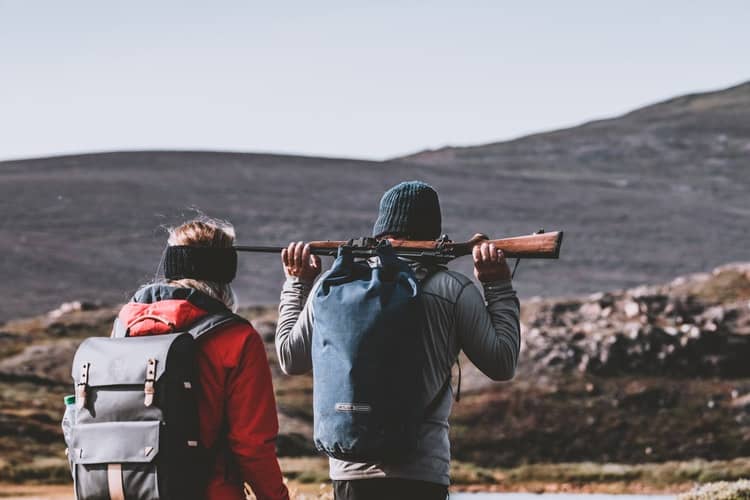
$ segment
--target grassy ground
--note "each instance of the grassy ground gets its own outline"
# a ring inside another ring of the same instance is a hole
[[[716,460],[750,456],[750,413],[746,395],[750,393],[750,379],[684,379],[626,376],[601,378],[572,375],[546,380],[520,379],[511,384],[501,384],[480,390],[466,390],[460,402],[454,406],[451,430],[453,457],[459,461],[453,474],[455,484],[517,488],[526,483],[542,489],[545,483],[595,484],[640,483],[653,488],[750,476],[745,459],[717,462],[683,461],[695,456]],[[68,478],[59,423],[62,409],[62,395],[70,392],[69,361],[43,352],[0,372],[0,482],[60,483]],[[285,458],[289,477],[301,484],[311,484],[325,480],[325,467],[300,467],[295,460],[316,460],[310,446],[312,390],[310,377],[285,377],[280,374],[271,343],[266,344],[274,381],[282,431],[279,441],[279,454]],[[106,335],[113,312],[104,310],[73,314],[53,321],[38,318],[4,325],[5,336],[0,337],[0,349],[17,353],[30,346],[60,346],[92,334]],[[262,332],[275,320],[273,311],[260,308],[246,311]],[[657,467],[636,465],[655,462],[667,464]],[[610,462],[635,465],[595,465]],[[562,465],[525,465],[556,462]]]
[[[463,462],[454,462],[452,469],[452,491],[498,491],[612,493],[669,493],[686,492],[696,485],[720,481],[735,481],[750,476],[750,457],[727,461],[711,461],[697,460],[680,462],[648,463],[634,465],[624,464],[572,463],[528,465],[510,468],[485,468]],[[5,476],[0,484],[0,498],[18,496],[22,493],[35,499],[39,494],[64,495],[70,488],[67,467],[63,458],[33,461],[27,470],[35,469],[35,473],[22,484],[8,483],[14,478]],[[280,458],[281,465],[292,491],[300,495],[323,495],[331,490],[327,474],[327,459],[320,457]]]
[[[462,401],[454,406],[451,433],[455,461],[452,474],[455,489],[518,491],[675,492],[688,490],[695,484],[750,477],[750,449],[750,379],[701,379],[633,376],[593,377],[577,373],[554,377],[522,377],[510,384],[464,390]],[[3,324],[0,340],[0,480],[0,499],[31,485],[57,485],[69,480],[59,423],[63,395],[72,391],[68,374],[75,342],[90,335],[107,335],[114,311],[101,310],[75,313],[56,319],[40,318]],[[266,343],[280,415],[279,453],[283,469],[296,492],[318,496],[328,491],[326,462],[311,451],[312,390],[310,377],[282,377],[271,342]],[[266,307],[244,311],[268,340],[276,314]],[[713,461],[689,459],[698,456]]]
[[[616,493],[673,493],[687,491],[697,484],[719,481],[733,481],[750,476],[750,457],[726,461],[711,461],[699,460],[636,464],[596,463],[590,462],[529,465],[509,468],[486,468],[463,462],[453,462],[452,467],[452,489],[456,491],[505,491],[560,492],[566,491]],[[311,484],[318,488],[327,482],[327,460],[323,458],[281,458],[281,465],[292,485]]]

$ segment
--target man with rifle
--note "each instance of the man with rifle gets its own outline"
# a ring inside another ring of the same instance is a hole
[[[336,499],[446,499],[449,487],[450,451],[448,418],[452,405],[451,369],[461,350],[482,372],[495,381],[513,378],[520,349],[519,304],[503,252],[490,241],[472,243],[475,276],[482,284],[485,298],[469,278],[428,259],[391,257],[400,245],[407,247],[410,241],[436,241],[441,235],[441,215],[437,192],[424,182],[412,181],[395,185],[383,195],[372,237],[392,244],[381,243],[366,264],[356,261],[357,244],[342,248],[332,270],[313,285],[321,270],[321,261],[308,244],[292,243],[281,252],[286,281],[282,289],[275,346],[282,370],[289,375],[308,373],[313,368],[316,446],[330,456],[330,473]],[[352,296],[367,304],[363,307],[352,302]],[[417,425],[412,428],[407,423],[416,416]],[[388,414],[401,411],[394,421]],[[347,287],[344,293],[337,293],[337,287]]]

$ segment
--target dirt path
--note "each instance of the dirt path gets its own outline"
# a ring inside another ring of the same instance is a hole
[[[680,492],[689,490],[693,485],[687,484],[674,486],[667,491],[660,489],[635,484],[617,483],[606,485],[593,485],[585,486],[562,483],[530,483],[522,487],[513,490],[534,493],[607,493],[611,494],[624,492],[646,494],[660,494]],[[14,485],[0,484],[0,500],[74,500],[70,485],[43,485],[39,486],[27,485]],[[328,485],[289,483],[291,498],[302,500],[315,499],[332,499],[332,494]],[[465,485],[461,487],[451,488],[455,492],[459,491],[476,493],[481,492],[498,492],[507,490],[486,485],[469,486]]]
[[[73,500],[74,496],[70,485],[44,485],[40,486],[24,485],[8,485],[0,484],[0,499],[5,500]]]

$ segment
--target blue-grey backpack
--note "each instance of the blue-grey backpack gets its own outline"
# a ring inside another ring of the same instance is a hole
[[[332,267],[323,277],[312,299],[314,315],[312,343],[314,428],[314,439],[317,449],[334,458],[356,462],[386,461],[393,462],[407,458],[416,447],[419,426],[425,414],[425,407],[420,405],[423,370],[425,356],[422,338],[424,319],[423,306],[420,299],[420,284],[409,265],[398,258],[389,244],[382,242],[369,260],[356,259],[351,246],[342,246]]]
[[[77,350],[72,371],[76,392],[76,412],[68,446],[68,454],[77,499],[164,500],[202,498],[208,476],[209,452],[200,441],[197,399],[196,339],[233,323],[247,321],[227,310],[219,310],[211,313],[187,328],[173,333],[148,336],[128,337],[126,328],[116,320],[112,338],[93,337],[84,341]]]

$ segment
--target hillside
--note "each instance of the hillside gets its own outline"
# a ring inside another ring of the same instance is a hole
[[[638,110],[621,117],[572,128],[474,148],[450,148],[386,162],[207,152],[139,152],[98,154],[0,162],[0,321],[37,314],[65,301],[80,299],[107,304],[121,303],[140,284],[152,278],[165,241],[163,226],[175,224],[193,215],[192,206],[235,223],[241,243],[283,244],[292,239],[344,239],[369,233],[380,195],[389,186],[404,179],[421,178],[439,189],[444,211],[444,231],[455,239],[466,239],[479,230],[495,236],[530,233],[541,227],[567,231],[561,262],[523,262],[515,283],[522,296],[554,296],[636,286],[746,258],[750,237],[747,232],[750,211],[746,195],[750,186],[750,83],[729,90],[683,97]],[[243,255],[236,284],[241,300],[247,304],[267,304],[276,302],[281,281],[278,257]],[[452,266],[469,274],[470,262],[464,258]]]
[[[545,216],[547,226],[566,228],[565,264],[568,274],[565,281],[574,293],[584,281],[588,292],[668,279],[672,276],[714,267],[724,262],[747,259],[750,204],[746,195],[750,186],[750,82],[724,90],[683,96],[639,109],[619,117],[588,123],[580,126],[487,145],[426,151],[406,157],[400,161],[432,167],[448,167],[486,177],[488,181],[502,187],[498,192],[502,213],[512,214],[512,220]]]
[[[632,463],[701,459],[727,460],[750,455],[750,367],[746,362],[750,342],[750,264],[719,267],[713,272],[683,277],[668,284],[589,296],[526,301],[522,305],[524,343],[517,376],[513,383],[491,383],[466,360],[462,362],[464,376],[461,402],[454,405],[451,429],[454,458],[473,467],[517,467],[525,464],[592,461]],[[71,392],[70,366],[76,345],[88,335],[107,335],[115,312],[114,308],[91,309],[67,306],[45,315],[7,323],[0,332],[0,380],[4,386],[0,406],[0,476],[8,480],[67,480],[59,420],[62,409],[62,395]],[[288,377],[280,373],[273,346],[276,310],[257,306],[241,312],[252,321],[266,342],[280,416],[279,454],[286,457],[311,456],[312,386],[310,376]],[[713,470],[702,465],[684,468],[680,481],[689,481]],[[734,477],[733,467],[706,474],[704,480]],[[546,473],[533,468],[517,474]],[[746,475],[750,468],[745,462],[740,471]],[[497,479],[487,476],[469,482]]]

